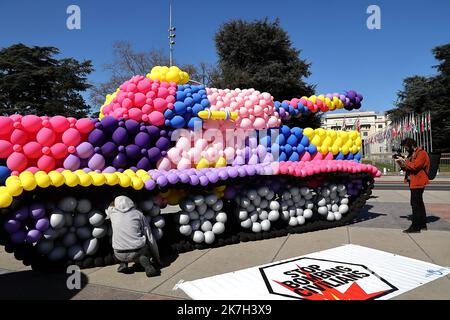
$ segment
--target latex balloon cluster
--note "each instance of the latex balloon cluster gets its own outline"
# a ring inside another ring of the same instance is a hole
[[[65,197],[60,200],[56,206],[52,203],[47,203],[49,215],[50,227],[43,235],[43,237],[36,245],[38,253],[42,255],[47,256],[50,261],[58,261],[67,258],[76,261],[82,260],[86,256],[94,256],[99,248],[99,239],[112,234],[111,226],[105,222],[105,213],[92,207],[91,201],[87,199],[77,199],[73,197]]]
[[[314,95],[310,97],[294,98],[290,100],[286,100],[281,102],[276,101],[274,104],[275,108],[282,119],[289,119],[292,117],[299,117],[303,114],[309,112],[315,113],[319,111],[326,112],[344,108],[349,111],[355,109],[360,109],[363,96],[355,91],[350,90],[339,93],[332,93],[317,95],[319,96]]]
[[[0,158],[6,159],[7,167],[15,174],[27,170],[32,172],[36,172],[40,170],[48,172],[57,168],[61,168],[64,160],[69,154],[75,153],[75,147],[82,141],[86,139],[87,135],[94,127],[94,122],[89,119],[83,119],[67,118],[60,116],[51,117],[30,115],[25,116],[17,115],[13,115],[8,117],[0,116]]]
[[[132,120],[119,120],[107,115],[100,121],[95,123],[95,129],[89,135],[86,142],[83,142],[76,147],[76,153],[67,157],[64,162],[64,168],[74,171],[80,168],[88,167],[92,170],[103,170],[108,167],[112,167],[113,170],[128,168],[141,169],[148,170],[155,167],[158,160],[165,155],[170,145],[170,139],[171,131],[162,129],[152,125],[148,125]]]
[[[156,240],[160,240],[163,236],[163,229],[165,226],[165,219],[161,213],[161,209],[160,204],[162,203],[160,197],[154,196],[139,203],[138,207],[144,214],[149,223],[152,230],[152,233],[156,239]]]
[[[363,183],[361,179],[351,179],[351,180],[347,182],[347,186],[346,186],[348,194],[354,196],[358,195],[363,188]]]
[[[230,112],[238,112],[238,117],[236,121],[215,120],[217,121],[210,120],[205,122],[205,128],[218,128],[228,129],[232,128],[251,129],[262,130],[260,129],[272,128],[280,126],[281,122],[275,109],[273,102],[273,97],[267,92],[262,93],[254,89],[236,89],[234,90],[226,89],[206,88],[209,101],[211,105],[210,110],[215,111],[222,111],[226,110]]]
[[[205,87],[202,85],[195,86],[185,84],[187,85],[178,85],[176,95],[176,101],[173,107],[168,109],[164,113],[165,121],[165,125],[176,129],[186,127],[190,129],[194,129],[197,122],[200,129],[202,126],[202,119],[197,116],[199,112],[209,107],[210,105],[206,93]]]
[[[280,203],[275,200],[275,193],[268,186],[263,186],[257,189],[240,190],[240,196],[236,197],[236,202],[238,206],[237,216],[243,229],[252,229],[252,232],[258,233],[262,231],[269,231],[271,227],[271,224],[278,220],[280,216],[279,211],[280,207]]]
[[[5,222],[3,228],[9,233],[11,241],[14,244],[28,243],[31,244],[35,243],[41,239],[43,234],[49,229],[49,220],[46,214],[45,208],[40,202],[35,202],[29,205],[23,205],[12,214]]]
[[[316,200],[317,206],[317,212],[324,217],[329,221],[340,220],[349,210],[349,195],[347,195],[347,190],[344,184],[329,184],[329,185],[318,188],[317,192],[318,196]]]
[[[189,80],[189,75],[176,66],[166,67],[168,66],[156,66],[152,68],[150,73],[146,75],[146,77],[155,80],[165,81],[170,82],[174,82],[178,84],[186,84]]]
[[[341,131],[327,130],[320,128],[317,129],[305,128],[302,133],[308,137],[311,144],[317,146],[317,151],[325,155],[331,153],[339,160],[343,159],[349,152],[353,154],[352,159],[356,159],[355,156],[361,148],[362,142],[358,131]]]
[[[214,242],[217,235],[222,234],[225,230],[225,224],[227,220],[227,214],[222,211],[223,207],[223,202],[215,194],[203,195],[199,194],[197,195],[193,195],[181,201],[180,205],[181,211],[176,214],[174,218],[180,233],[185,236],[190,236],[195,243],[203,243],[210,244]]]
[[[293,227],[299,225],[305,225],[306,219],[310,219],[313,215],[314,202],[313,202],[315,194],[314,190],[305,187],[288,186],[281,194],[281,216],[283,220],[288,222],[289,225]]]

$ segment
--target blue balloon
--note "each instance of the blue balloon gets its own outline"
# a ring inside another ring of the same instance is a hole
[[[166,109],[164,112],[164,116],[166,119],[170,119],[173,118],[174,114],[173,110],[169,109]]]
[[[346,159],[349,160],[353,160],[354,158],[354,157],[353,153],[349,152],[347,155]]]
[[[300,142],[301,145],[305,146],[305,147],[309,145],[309,140],[307,136],[303,136]]]
[[[182,91],[177,91],[176,94],[176,101],[184,101],[186,98],[186,93],[185,93]]]
[[[345,156],[341,153],[343,152],[339,152],[335,157],[336,160],[344,160]]]
[[[359,151],[358,153],[354,155],[354,159],[358,161],[362,160],[361,159],[361,154]]]
[[[185,123],[185,119],[182,117],[178,115],[177,115],[173,117],[174,118],[170,120],[170,124],[172,127],[177,129],[180,128],[184,127]]]
[[[197,124],[201,129],[202,119],[198,117],[192,117],[188,122],[188,126],[190,129],[194,129],[195,128],[195,124],[198,122],[200,124]]]
[[[11,170],[8,167],[4,166],[0,166],[0,184],[4,185],[4,184],[6,180],[10,175],[11,174]]]
[[[184,104],[187,106],[188,106],[192,105],[194,100],[190,97],[188,97],[184,100]]]
[[[285,145],[286,141],[285,143],[285,136],[281,134],[277,136],[275,142],[276,143],[280,145]]]
[[[297,152],[300,154],[304,152],[305,151],[305,147],[301,144],[298,144],[296,148],[297,148]]]
[[[285,101],[281,103],[281,105],[284,109],[288,109],[289,105],[288,102]]]
[[[203,108],[202,104],[197,104],[199,103],[195,104],[194,105],[192,108],[193,113],[196,114],[201,111],[204,110],[204,106]]]
[[[299,161],[299,153],[295,152],[293,152],[289,158],[289,161]]]
[[[197,93],[194,93],[192,96],[192,97],[194,101],[194,103],[200,103],[201,101],[201,95]]]
[[[291,155],[293,150],[291,145],[290,144],[286,144],[284,147],[285,152],[288,156]]]
[[[281,128],[281,132],[287,139],[291,134],[291,132],[289,127],[285,125],[284,124]]]
[[[314,145],[311,144],[306,148],[308,152],[312,155],[316,153],[317,151],[317,147]]]
[[[187,106],[184,102],[178,101],[174,103],[174,110],[176,114],[181,115],[187,112],[186,111]]]
[[[298,144],[298,140],[296,136],[292,134],[288,137],[287,141],[287,145],[288,144],[292,146],[296,146]]]
[[[201,106],[204,108],[209,108],[210,106],[209,100],[207,99],[202,99],[201,102]]]
[[[271,138],[269,134],[269,131],[268,134],[265,136],[260,137],[259,141],[259,145],[260,144],[264,146],[267,147],[271,145]]]
[[[291,132],[298,138],[300,138],[302,135],[303,130],[301,128],[297,127],[293,127],[292,129],[291,127]]]
[[[279,156],[279,161],[286,161],[287,157],[285,152],[281,152]]]

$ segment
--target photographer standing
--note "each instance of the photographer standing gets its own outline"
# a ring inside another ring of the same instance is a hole
[[[427,230],[426,221],[426,215],[425,206],[423,200],[423,193],[426,185],[429,183],[428,174],[430,166],[430,161],[428,153],[420,147],[417,146],[417,142],[411,138],[407,138],[402,141],[401,146],[405,148],[408,153],[408,158],[406,159],[400,156],[395,158],[402,170],[406,171],[405,178],[405,182],[408,182],[411,194],[411,198],[410,202],[412,207],[412,224],[408,229],[403,231],[406,233],[419,233],[422,229]]]

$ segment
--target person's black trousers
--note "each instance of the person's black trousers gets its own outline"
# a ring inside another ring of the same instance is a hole
[[[412,227],[416,229],[420,229],[422,227],[426,226],[426,213],[425,206],[423,200],[423,196],[424,188],[420,188],[422,189],[410,189],[411,193],[410,203],[412,208]]]

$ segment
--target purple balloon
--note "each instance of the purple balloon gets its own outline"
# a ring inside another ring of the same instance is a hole
[[[153,147],[149,149],[147,153],[150,161],[155,162],[161,158],[161,151],[160,149],[156,147]]]
[[[136,135],[135,140],[136,145],[137,145],[142,148],[149,148],[151,145],[151,139],[149,134],[144,132],[141,132]]]
[[[189,180],[189,176],[186,172],[182,172],[180,173],[179,174],[179,178],[182,183],[188,183],[190,179]]]
[[[105,165],[105,159],[102,155],[98,154],[94,154],[94,156],[92,156],[88,163],[89,168],[93,170],[100,170],[104,169]]]
[[[18,221],[14,219],[9,219],[11,220],[7,220],[4,225],[5,230],[9,233],[12,234],[18,231],[21,227],[21,223]]]
[[[127,158],[125,154],[123,153],[119,153],[114,159],[112,163],[112,165],[116,168],[122,168],[127,166]]]
[[[153,190],[156,186],[156,184],[154,180],[152,179],[147,180],[144,184],[146,189],[149,190]]]
[[[166,186],[168,182],[167,178],[165,176],[161,176],[157,178],[156,183],[162,187]]]
[[[202,175],[204,176],[200,176],[199,179],[200,183],[202,186],[206,186],[209,182],[209,180],[206,176]]]
[[[126,154],[129,158],[133,159],[137,159],[140,155],[140,150],[141,150],[138,146],[134,144],[131,144],[125,147],[125,149]]]
[[[149,170],[151,168],[151,164],[147,157],[142,157],[139,161],[136,166],[138,169],[147,170]]]
[[[104,131],[110,134],[111,134],[117,129],[118,125],[118,120],[112,116],[105,116],[100,122],[102,126],[104,129]]]
[[[103,171],[105,173],[111,173],[116,172],[116,169],[114,167],[110,166],[106,167]]]
[[[239,167],[237,168],[239,176],[241,177],[245,177],[247,173],[246,174],[246,170],[242,167]]]
[[[159,137],[160,135],[160,131],[158,127],[154,126],[147,126],[147,131],[149,135],[153,138]]]
[[[221,180],[225,180],[228,179],[228,174],[226,170],[220,170],[218,174],[218,175]]]
[[[126,121],[125,122],[125,127],[129,134],[130,133],[132,135],[136,135],[140,130],[140,124],[136,121],[131,119]]]
[[[74,171],[78,170],[80,167],[80,161],[79,157],[73,154],[71,154],[64,160],[63,165],[64,168],[69,170]]]
[[[42,233],[39,230],[33,229],[29,231],[28,232],[26,236],[25,241],[28,243],[35,243],[42,237]]]
[[[245,169],[247,173],[247,175],[253,176],[254,174],[255,176],[256,171],[254,166],[250,165],[249,165],[245,167]]]
[[[116,155],[117,151],[117,145],[110,141],[108,142],[107,142],[101,147],[101,151],[104,156],[108,158],[114,157]]]
[[[127,143],[128,139],[128,134],[126,129],[122,127],[118,127],[114,132],[112,136],[112,140],[117,144],[120,145],[124,145]]]
[[[33,218],[37,220],[43,218],[45,215],[45,207],[40,203],[32,203],[30,207],[30,213]]]
[[[19,244],[24,242],[27,235],[27,233],[23,230],[18,230],[18,231],[11,235],[11,241],[15,244]]]
[[[43,232],[45,232],[49,227],[49,222],[48,218],[42,218],[36,221],[36,223],[35,228],[40,231]]]
[[[18,220],[22,221],[29,217],[29,211],[28,206],[25,206],[25,205],[21,207],[15,212],[14,217],[17,221]]]
[[[166,150],[168,149],[170,144],[170,140],[169,139],[164,137],[160,137],[156,142],[155,145],[161,150]]]
[[[103,144],[106,139],[106,137],[103,131],[99,129],[95,129],[89,134],[88,138],[88,142],[89,142],[94,146],[99,146],[103,145]]]
[[[171,184],[175,184],[179,181],[179,177],[176,173],[172,172],[167,175],[168,182]]]
[[[94,148],[91,143],[87,142],[84,142],[82,143],[76,147],[77,155],[82,159],[86,159],[90,157],[94,154]]]
[[[191,175],[190,178],[190,184],[193,185],[198,185],[200,181],[199,178],[195,175]]]
[[[217,169],[216,171],[210,172],[206,174],[206,175],[208,179],[211,183],[216,183],[219,179],[219,174],[218,176]]]
[[[228,175],[232,178],[236,178],[239,174],[238,169],[237,171],[236,167],[229,167],[228,170]]]

